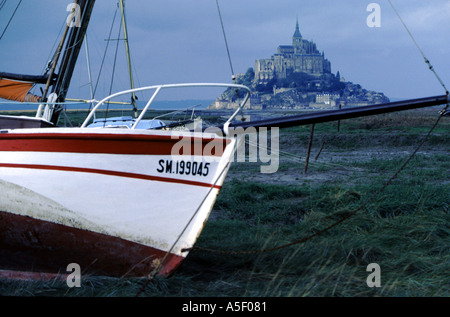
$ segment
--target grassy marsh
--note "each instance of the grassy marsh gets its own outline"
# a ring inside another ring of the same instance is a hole
[[[310,127],[288,128],[280,133],[280,168],[276,174],[259,174],[259,163],[237,162],[232,165],[230,172],[197,245],[221,252],[192,251],[175,275],[167,279],[155,278],[142,291],[143,279],[116,279],[91,276],[83,277],[81,288],[68,288],[65,281],[36,282],[0,280],[0,294],[20,296],[134,296],[142,289],[141,296],[156,297],[220,297],[224,296],[243,297],[323,297],[327,296],[450,297],[450,166],[449,117],[443,118],[426,144],[385,191],[346,221],[326,232],[303,243],[269,252],[246,252],[280,246],[313,234],[346,216],[372,196],[395,172],[409,156],[437,118],[437,110],[416,110],[400,113],[342,121],[339,134],[334,123],[316,125],[312,154],[307,174],[303,172]],[[381,270],[381,287],[368,287],[366,280],[369,274],[366,270],[369,263],[379,263]],[[313,159],[323,142],[324,146],[318,160]]]

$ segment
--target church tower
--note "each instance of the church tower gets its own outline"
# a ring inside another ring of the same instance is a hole
[[[324,54],[319,52],[314,42],[303,39],[299,29],[298,16],[297,18],[295,31],[292,37],[292,45],[282,45],[278,46],[277,53],[266,59],[260,59],[255,61],[255,81],[260,84],[266,84],[273,79],[286,79],[291,73],[305,73],[314,76],[319,77],[326,73],[331,73],[331,63],[325,58]]]
[[[296,52],[299,51],[302,46],[302,36],[299,30],[299,27],[298,18],[297,16],[296,28],[292,38],[292,44]]]

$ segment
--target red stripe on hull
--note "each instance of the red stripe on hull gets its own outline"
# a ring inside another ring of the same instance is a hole
[[[115,277],[130,276],[146,276],[154,270],[156,264],[164,258],[167,252],[116,237],[66,226],[32,218],[0,211],[0,269],[8,270],[68,274],[73,273],[66,271],[68,263],[78,263],[83,274],[111,276]],[[158,273],[164,276],[169,275],[179,266],[184,258],[170,253],[163,264],[163,269]]]
[[[129,154],[164,155],[171,155],[174,145],[177,144],[177,148],[176,155],[198,155],[221,156],[230,140],[219,138],[198,138],[183,136],[178,139],[170,136],[154,135],[114,134],[78,133],[69,134],[61,133],[43,133],[21,134],[6,133],[0,135],[0,151],[19,151],[52,152],[87,153],[106,154]],[[208,153],[204,153],[206,148]]]
[[[213,187],[219,189],[222,187],[220,186],[202,182],[179,179],[154,176],[142,174],[123,172],[106,170],[86,168],[73,167],[61,166],[45,165],[27,164],[18,164],[0,163],[0,167],[13,168],[39,169],[44,170],[66,171],[71,172],[80,172],[101,174],[105,175],[123,177],[162,182],[176,183],[196,186],[207,187]]]

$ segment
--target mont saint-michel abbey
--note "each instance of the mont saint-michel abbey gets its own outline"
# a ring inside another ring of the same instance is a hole
[[[382,93],[365,89],[360,85],[344,79],[338,70],[335,75],[331,71],[331,63],[317,48],[315,42],[302,39],[298,19],[292,39],[292,45],[280,45],[276,53],[269,58],[256,60],[254,69],[250,67],[246,73],[236,75],[236,83],[248,86],[252,91],[249,101],[244,108],[257,110],[272,109],[327,109],[339,107],[358,106],[389,102],[388,98]],[[236,94],[232,89],[228,89],[210,105],[208,109],[234,109],[239,106]]]
[[[291,73],[296,72],[302,72],[319,77],[327,73],[331,73],[331,63],[324,57],[324,53],[319,52],[314,42],[303,39],[299,29],[298,19],[297,21],[295,31],[292,38],[292,45],[280,45],[278,48],[277,53],[268,59],[260,59],[255,61],[255,81],[261,84],[265,84],[273,78],[284,79]]]

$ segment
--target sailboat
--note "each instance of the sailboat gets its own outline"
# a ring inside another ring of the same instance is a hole
[[[146,276],[150,274],[171,275],[188,255],[202,231],[225,179],[237,147],[244,141],[242,132],[248,127],[284,127],[317,123],[444,104],[449,103],[446,95],[371,106],[357,107],[340,111],[334,110],[249,122],[242,122],[234,120],[249,99],[250,89],[242,85],[223,83],[197,83],[158,85],[130,89],[113,94],[98,102],[80,127],[55,127],[63,107],[72,74],[88,25],[95,0],[79,0],[74,2],[80,13],[80,27],[67,26],[56,51],[49,70],[43,77],[0,73],[0,97],[26,102],[37,101],[40,105],[35,118],[7,116],[0,116],[0,269],[11,272],[64,273],[69,263],[77,263],[85,274],[116,276]],[[157,95],[162,91],[187,87],[213,87],[237,89],[246,93],[238,108],[223,125],[210,129],[197,131],[163,129],[155,117],[145,129],[140,126]],[[138,117],[123,125],[89,125],[98,109],[113,99],[144,91],[153,93]],[[41,96],[30,95],[30,88],[37,83],[45,83],[45,89]]]
[[[26,102],[42,101],[35,118],[7,116],[0,116],[0,267],[5,270],[45,272],[63,272],[69,263],[76,263],[89,272],[114,276],[144,276],[157,269],[159,274],[166,275],[171,273],[188,254],[182,250],[192,247],[201,231],[222,185],[238,140],[231,137],[220,137],[212,133],[161,130],[158,119],[151,119],[151,125],[144,129],[140,127],[147,110],[158,93],[165,89],[206,86],[239,88],[249,90],[245,86],[224,84],[187,84],[165,85],[137,88],[115,94],[99,102],[80,128],[57,128],[56,124],[60,113],[95,1],[82,0],[75,2],[81,12],[80,27],[67,26],[49,71],[45,76],[27,76],[1,73],[0,97]],[[140,91],[153,91],[153,95],[139,116],[124,128],[106,123],[99,128],[89,122],[101,105],[120,95],[133,94]],[[47,83],[43,96],[31,96],[29,90],[35,83]],[[56,65],[60,54],[62,55],[57,76]]]

